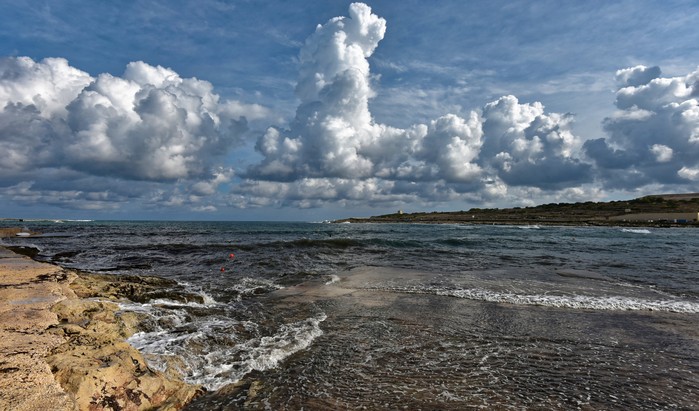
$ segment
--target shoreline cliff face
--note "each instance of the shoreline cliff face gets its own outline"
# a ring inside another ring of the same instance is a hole
[[[163,410],[178,410],[204,391],[200,387],[187,384],[173,376],[151,369],[141,354],[124,340],[136,332],[140,319],[137,314],[121,312],[116,302],[126,297],[151,293],[158,289],[158,279],[127,278],[81,275],[50,264],[37,262],[0,247],[0,327],[3,337],[0,341],[0,410],[143,410],[155,408]]]

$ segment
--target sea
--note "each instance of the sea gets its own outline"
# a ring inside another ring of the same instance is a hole
[[[142,330],[127,340],[144,354],[152,368],[180,374],[186,381],[204,386],[208,392],[185,409],[190,410],[268,409],[461,410],[465,409],[630,410],[699,410],[699,230],[693,228],[563,227],[528,225],[450,225],[278,222],[43,221],[23,223],[40,236],[0,239],[0,245],[37,249],[36,259],[79,270],[104,274],[157,276],[175,280],[170,291],[141,302],[122,301],[120,309],[143,314]]]

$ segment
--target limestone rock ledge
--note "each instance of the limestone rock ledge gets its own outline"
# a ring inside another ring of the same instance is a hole
[[[53,265],[36,262],[0,247],[0,378],[0,410],[178,410],[204,391],[200,387],[187,384],[178,379],[149,368],[142,355],[124,340],[135,332],[140,319],[137,314],[120,312],[117,304],[93,298],[80,298],[85,284],[100,280],[82,277]],[[75,282],[78,295],[70,287]]]

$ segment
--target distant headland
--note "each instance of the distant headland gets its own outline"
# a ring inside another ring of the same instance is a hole
[[[350,218],[333,221],[337,223],[418,223],[441,224],[484,224],[543,225],[608,226],[650,226],[669,227],[680,226],[699,227],[699,193],[687,193],[685,194],[667,194],[651,195],[625,201],[562,203],[552,203],[529,207],[519,207],[498,209],[490,208],[473,208],[469,210],[446,212],[425,212],[405,213],[401,211],[396,213],[365,218]]]

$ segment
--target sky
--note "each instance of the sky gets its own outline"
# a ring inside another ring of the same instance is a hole
[[[583,1],[379,0],[360,4],[342,1],[164,0],[119,2],[18,0],[0,2],[0,217],[33,218],[223,220],[321,220],[397,212],[467,210],[471,208],[527,206],[555,202],[602,201],[634,198],[649,194],[699,192],[699,3],[695,1]]]

